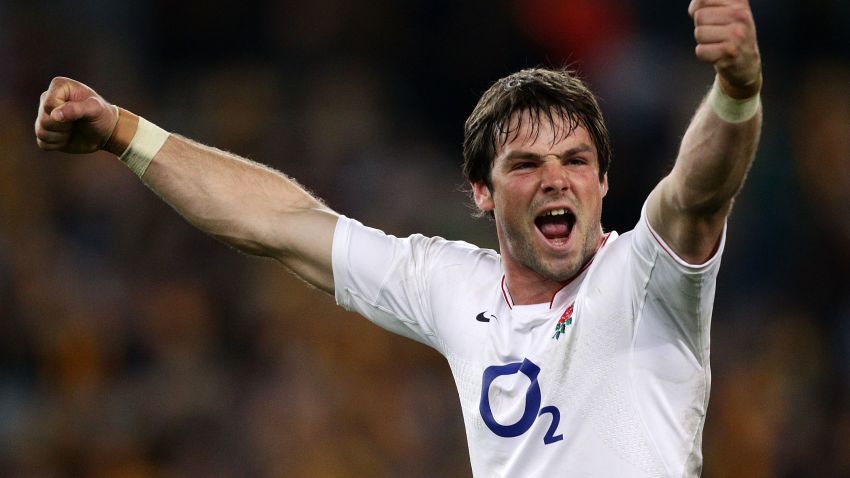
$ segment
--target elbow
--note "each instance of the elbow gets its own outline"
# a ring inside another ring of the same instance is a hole
[[[668,183],[668,202],[675,210],[684,215],[692,217],[715,217],[719,214],[726,214],[730,209],[734,199],[741,188],[744,179],[731,180],[727,177],[720,178],[712,176],[705,176],[689,175],[685,177],[670,175]]]

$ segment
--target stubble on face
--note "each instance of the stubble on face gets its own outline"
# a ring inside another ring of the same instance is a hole
[[[589,223],[577,222],[572,233],[579,242],[576,248],[578,253],[562,257],[548,258],[534,250],[528,234],[536,234],[536,230],[522,231],[522,227],[509,221],[502,221],[500,225],[508,248],[516,261],[546,280],[562,283],[566,282],[575,277],[595,254],[601,243],[601,221],[597,218]],[[581,204],[574,204],[576,217],[584,217]],[[538,202],[530,207],[529,216],[542,205]]]
[[[601,213],[601,200],[607,190],[607,178],[600,183],[596,154],[586,130],[580,126],[544,121],[536,125],[540,129],[518,128],[518,135],[505,143],[499,161],[498,178],[494,177],[491,192],[500,243],[504,247],[503,256],[520,276],[530,279],[535,276],[544,281],[562,284],[576,276],[595,254],[602,242]],[[538,228],[536,217],[542,211],[568,207],[573,216],[569,248],[551,247]],[[542,167],[551,168],[540,163],[552,161],[553,154],[561,159],[564,177],[562,185],[541,186]],[[532,154],[539,158],[527,177],[523,172],[515,176],[510,163],[501,162],[514,154]],[[576,156],[582,160],[575,165],[567,151],[577,151]],[[525,197],[530,202],[522,209],[516,208]],[[523,269],[532,274],[521,273]]]

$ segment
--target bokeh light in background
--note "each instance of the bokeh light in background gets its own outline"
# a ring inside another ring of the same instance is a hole
[[[711,68],[695,61],[687,3],[662,0],[341,1],[135,1],[0,0],[0,475],[25,477],[284,476],[468,476],[470,471],[459,403],[448,367],[436,352],[383,331],[335,307],[331,298],[309,289],[272,262],[243,256],[190,228],[108,154],[78,157],[39,152],[31,133],[38,97],[55,75],[83,80],[111,100],[173,131],[274,166],[295,177],[340,212],[400,236],[419,231],[493,247],[496,239],[488,221],[471,219],[460,173],[462,124],[480,94],[493,80],[524,66],[574,64],[601,98],[615,146],[603,222],[608,229],[631,230],[647,193],[671,164],[687,121],[712,80]],[[753,0],[765,70],[765,130],[758,158],[733,213],[718,288],[712,336],[713,387],[704,439],[705,477],[850,477],[850,252],[850,1]]]

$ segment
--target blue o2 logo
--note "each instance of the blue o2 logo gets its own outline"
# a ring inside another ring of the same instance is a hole
[[[550,425],[544,437],[544,444],[550,444],[564,439],[562,434],[555,435],[560,421],[560,411],[554,406],[546,406],[541,408],[541,393],[537,378],[541,369],[527,358],[522,361],[505,365],[491,366],[484,370],[479,408],[482,419],[489,429],[499,436],[508,438],[520,436],[530,429],[538,417],[548,414],[552,416]],[[501,424],[494,418],[489,399],[489,391],[493,381],[500,376],[512,375],[518,373],[523,373],[531,382],[526,392],[525,407],[522,415],[514,424]]]

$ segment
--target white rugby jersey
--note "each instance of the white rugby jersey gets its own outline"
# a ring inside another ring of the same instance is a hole
[[[546,304],[514,305],[506,286],[499,254],[461,242],[415,235],[399,239],[342,216],[337,223],[333,244],[333,269],[337,304],[361,314],[382,327],[435,348],[448,359],[459,393],[474,476],[486,477],[698,477],[702,466],[701,441],[710,387],[709,332],[716,276],[725,239],[725,229],[717,253],[703,265],[690,265],[680,259],[649,226],[644,210],[634,230],[619,236],[613,231],[589,265]]]

